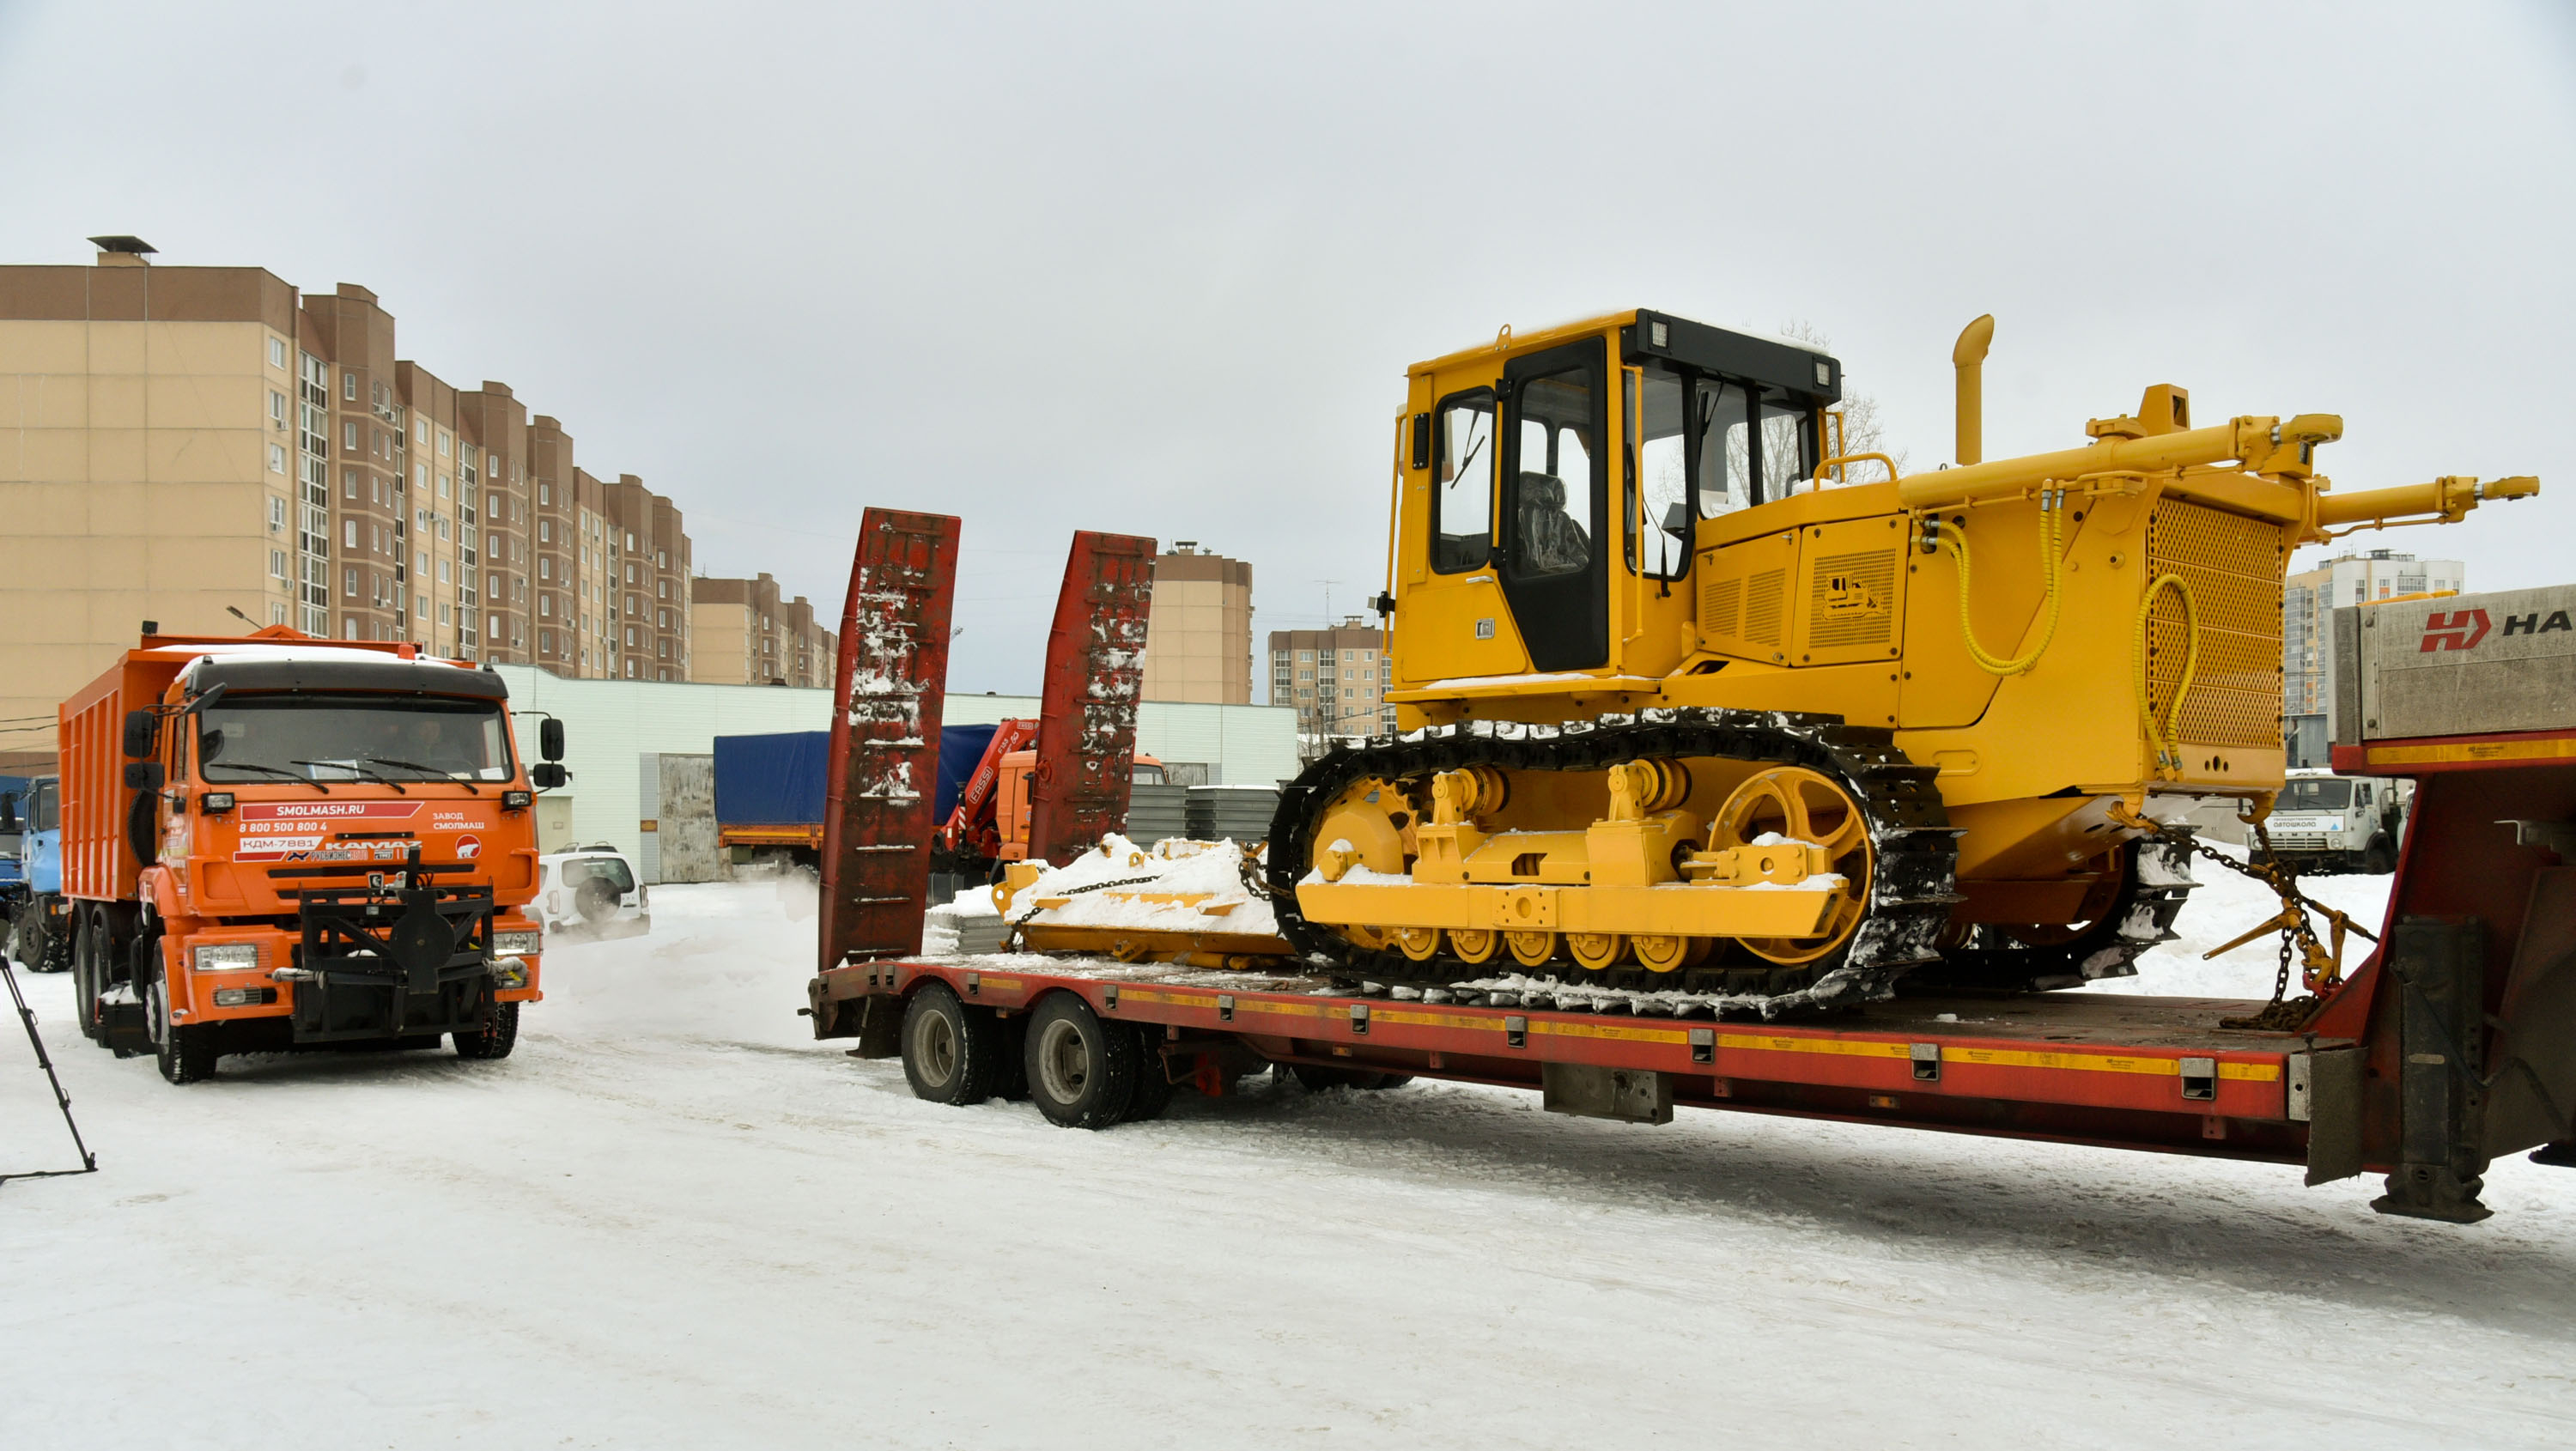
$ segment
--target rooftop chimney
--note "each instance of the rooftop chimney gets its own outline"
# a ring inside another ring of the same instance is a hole
[[[104,235],[88,238],[98,249],[97,266],[148,266],[148,256],[157,250],[141,238],[129,235]]]

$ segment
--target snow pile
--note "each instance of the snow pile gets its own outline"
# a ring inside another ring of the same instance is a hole
[[[1243,850],[1230,840],[1207,844],[1166,842],[1150,852],[1114,832],[1073,862],[1051,869],[1013,898],[1010,921],[1059,926],[1274,936],[1278,928],[1269,902],[1246,885],[1247,864]],[[1158,897],[1197,897],[1195,901],[1144,900],[1142,894]],[[1064,905],[1040,909],[1037,902],[1065,897]]]

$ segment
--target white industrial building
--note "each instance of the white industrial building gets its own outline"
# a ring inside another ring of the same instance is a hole
[[[570,811],[540,809],[540,824],[549,849],[566,842],[606,841],[632,854],[641,851],[641,763],[647,755],[709,753],[715,736],[828,729],[833,692],[811,688],[563,678],[527,666],[496,666],[508,684],[515,711],[552,713],[565,721],[571,786],[547,797],[569,797]],[[1207,784],[1272,786],[1293,777],[1298,769],[1294,709],[1283,707],[1145,701],[1139,705],[1137,750],[1172,765],[1204,765]],[[949,694],[945,704],[946,725],[991,724],[1007,718],[1037,718],[1041,705],[1037,696]],[[522,748],[533,747],[534,730],[527,730]]]

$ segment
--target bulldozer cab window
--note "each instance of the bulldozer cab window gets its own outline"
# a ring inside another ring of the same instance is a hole
[[[1761,502],[1752,469],[1753,447],[1748,398],[1741,386],[1712,379],[1700,379],[1696,385],[1695,410],[1699,515],[1714,518]]]
[[[1689,566],[1692,509],[1687,453],[1689,418],[1683,377],[1656,367],[1644,370],[1630,389],[1627,400],[1637,452],[1627,463],[1632,485],[1628,509],[1626,557],[1629,567],[1659,578],[1678,578]]]
[[[1810,409],[1766,400],[1760,406],[1757,444],[1759,449],[1759,471],[1765,500],[1782,498],[1811,474],[1816,459],[1811,447],[1815,437]]]
[[[1596,538],[1593,435],[1596,416],[1594,369],[1579,368],[1524,380],[1518,389],[1516,474],[1512,481],[1513,573],[1523,579],[1582,572],[1592,561]]]
[[[1480,388],[1445,398],[1439,406],[1431,531],[1431,566],[1439,572],[1452,573],[1484,567],[1490,554],[1495,456],[1495,402],[1492,390]]]

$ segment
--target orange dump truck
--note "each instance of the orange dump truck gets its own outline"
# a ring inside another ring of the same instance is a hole
[[[492,1060],[511,1052],[521,1003],[539,999],[539,929],[522,911],[538,887],[534,791],[563,784],[560,722],[544,720],[542,762],[525,764],[515,746],[505,684],[493,670],[418,656],[412,645],[328,642],[275,626],[244,638],[145,635],[137,647],[59,709],[63,878],[72,911],[74,992],[85,1035],[120,1054],[150,1050],[174,1084],[208,1077],[222,1054],[369,1045],[430,1047],[450,1035],[460,1057]]]

